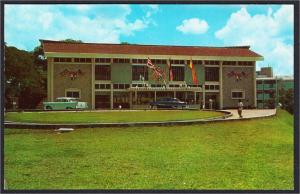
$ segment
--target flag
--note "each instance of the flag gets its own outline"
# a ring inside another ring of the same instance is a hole
[[[147,65],[148,67],[152,69],[155,69],[156,68],[152,63],[149,57],[148,56]]]
[[[163,81],[165,84],[165,76],[164,71],[160,69],[160,67],[155,66],[151,61],[149,57],[148,56],[147,65],[146,63],[147,67],[151,68],[153,73],[152,75],[155,80],[159,81]]]
[[[173,77],[172,68],[170,60],[168,60],[169,72],[170,81],[173,81]]]
[[[189,67],[191,68],[192,74],[192,79],[194,84],[198,85],[198,81],[195,69],[191,58],[190,61]]]

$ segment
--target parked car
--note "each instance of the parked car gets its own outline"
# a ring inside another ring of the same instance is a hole
[[[161,98],[156,101],[152,102],[150,102],[150,107],[153,108],[182,108],[182,109],[187,107],[187,102],[180,101],[179,99],[175,98]]]
[[[44,110],[58,110],[75,109],[87,109],[88,107],[87,102],[79,102],[77,98],[67,97],[58,97],[55,102],[44,102],[43,104]]]

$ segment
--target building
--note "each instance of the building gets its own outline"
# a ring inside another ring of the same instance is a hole
[[[63,96],[78,97],[80,100],[88,102],[92,109],[111,109],[116,108],[120,105],[124,108],[144,108],[149,106],[149,102],[162,97],[175,97],[188,102],[190,106],[201,107],[208,107],[209,102],[213,102],[213,107],[217,109],[230,108],[236,107],[239,99],[242,99],[247,107],[256,107],[256,61],[263,60],[262,56],[250,50],[250,46],[224,47],[169,46],[149,45],[119,44],[74,43],[59,41],[41,40],[48,66],[48,100],[52,102],[55,98]],[[154,79],[152,70],[146,66],[148,57],[152,63],[161,68],[165,73],[165,77],[166,82],[158,81]],[[197,85],[192,79],[192,71],[189,65],[191,59],[198,81]],[[170,63],[174,80],[170,80],[169,67]]]
[[[277,106],[280,101],[281,90],[285,90],[286,91],[290,90],[294,91],[294,78],[291,76],[273,76],[273,74],[272,67],[264,67],[266,68],[261,68],[261,71],[257,71],[257,108],[274,108]]]

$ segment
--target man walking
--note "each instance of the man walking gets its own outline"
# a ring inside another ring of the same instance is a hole
[[[243,108],[243,104],[241,100],[239,100],[238,106],[238,110],[239,118],[243,118],[242,113]]]

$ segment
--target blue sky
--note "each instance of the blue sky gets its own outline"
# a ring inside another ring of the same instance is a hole
[[[140,4],[130,5],[126,4],[122,5],[47,5],[5,5],[4,31],[5,41],[8,45],[29,51],[39,44],[39,39],[63,40],[68,38],[81,40],[85,42],[114,43],[126,42],[138,44],[179,45],[210,46],[223,46],[250,45],[252,50],[264,56],[265,60],[257,63],[257,69],[263,66],[272,66],[276,75],[289,75],[293,74],[293,46],[294,42],[293,31],[293,5],[287,5],[182,5],[158,5]]]

